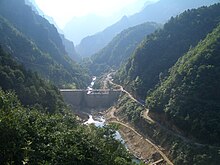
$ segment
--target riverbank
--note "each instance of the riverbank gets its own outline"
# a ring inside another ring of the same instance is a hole
[[[159,162],[156,164],[161,165],[165,165],[166,163],[158,150],[150,141],[146,139],[133,128],[132,127],[129,123],[125,123],[120,120],[119,119],[119,118],[115,116],[115,112],[118,110],[114,107],[111,107],[105,114],[105,116],[106,122],[110,123],[114,123],[119,124],[119,131],[121,135],[124,140],[126,145],[131,153],[137,157],[138,159],[142,160],[148,164],[152,164],[155,162]]]
[[[123,125],[120,125],[120,127],[119,131],[121,135],[124,140],[126,145],[131,153],[136,157],[141,160],[142,160],[147,163],[151,162],[155,162],[157,160],[163,159],[162,158],[158,152],[157,152],[153,146],[146,142],[146,140],[141,136],[140,136],[132,130],[129,128]]]

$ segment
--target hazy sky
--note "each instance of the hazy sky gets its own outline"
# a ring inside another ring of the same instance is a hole
[[[47,15],[53,18],[57,24],[60,28],[63,28],[65,24],[69,21],[74,17],[79,17],[87,15],[93,13],[97,14],[99,16],[107,16],[117,14],[126,15],[124,14],[129,15],[134,13],[140,10],[147,1],[156,1],[154,0],[35,0],[35,1],[40,9]]]

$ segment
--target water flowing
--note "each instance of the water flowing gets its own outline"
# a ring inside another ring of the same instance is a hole
[[[92,82],[90,84],[87,88],[88,91],[87,94],[91,94],[93,89],[94,83],[95,85],[96,77],[94,75],[92,78]]]

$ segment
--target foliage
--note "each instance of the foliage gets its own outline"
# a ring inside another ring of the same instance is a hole
[[[131,158],[122,143],[114,138],[115,132],[114,127],[108,126],[101,128],[97,128],[94,126],[87,126],[79,125],[74,115],[66,110],[64,111],[65,107],[60,95],[56,87],[40,79],[37,74],[29,71],[26,71],[23,66],[19,65],[7,54],[0,48],[0,85],[6,92],[0,89],[0,149],[0,164],[74,164],[85,165],[89,164],[94,165],[104,164],[109,165],[117,165],[123,163],[129,165],[131,165]],[[6,90],[14,90],[24,105],[28,105],[28,107],[23,107],[15,94]]]
[[[86,73],[79,65],[72,61],[65,51],[61,38],[56,28],[52,25],[44,18],[40,16],[33,11],[30,6],[25,5],[24,0],[1,0],[0,3],[0,43],[5,50],[10,53],[21,63],[26,67],[30,69],[38,72],[46,79],[51,81],[55,84],[60,86],[67,83],[71,84],[75,83],[79,89],[80,88],[85,87],[88,80],[88,77]]]
[[[135,51],[134,55],[130,58],[126,65],[122,67],[118,73],[117,79],[120,82],[136,95],[144,100],[148,91],[153,88],[160,82],[160,79],[166,77],[169,68],[173,66],[180,57],[184,55],[190,48],[196,46],[200,40],[204,39],[208,33],[209,33],[218,25],[220,18],[220,4],[216,4],[209,7],[202,7],[198,9],[188,10],[178,16],[174,18],[172,17],[169,22],[165,24],[163,29],[158,31],[147,37]],[[140,82],[134,82],[138,77]]]
[[[220,101],[220,88],[219,84],[220,78],[220,26],[219,26],[202,41],[198,45],[198,46],[191,50],[181,58],[178,61],[171,69],[168,77],[162,81],[162,82],[147,98],[147,103],[150,110],[160,113],[165,113],[168,119],[187,134],[195,137],[204,143],[216,145],[220,146]]]
[[[197,143],[195,143],[189,139],[182,137],[185,139],[182,139],[178,136],[172,133],[172,131],[168,131],[165,127],[162,127],[152,123],[150,123],[146,120],[144,118],[140,117],[134,124],[135,129],[139,131],[140,133],[145,135],[148,138],[153,140],[155,144],[165,149],[165,151],[168,151],[169,158],[172,160],[173,164],[178,165],[205,165],[209,164],[214,165],[218,165],[220,160],[220,148],[218,147],[214,147],[206,145],[202,145]]]
[[[139,97],[145,98],[147,94],[147,105],[150,110],[150,115],[161,123],[162,127],[156,124],[152,124],[146,121],[143,117],[139,116],[135,123],[135,128],[153,140],[159,145],[169,151],[169,155],[175,164],[196,164],[200,165],[211,164],[215,165],[219,164],[220,155],[219,150],[220,129],[219,126],[220,121],[219,114],[220,107],[219,103],[220,97],[219,80],[220,76],[219,73],[220,27],[218,26],[220,18],[220,3],[209,7],[204,7],[187,11],[166,23],[163,29],[146,38],[144,42],[137,48],[133,56],[123,68],[118,73],[116,77],[125,87],[133,91]],[[128,117],[130,114],[125,111],[120,111],[122,117]],[[127,104],[123,102],[122,106]],[[131,108],[130,111],[136,111]],[[163,124],[167,124],[164,128]],[[177,130],[178,134],[174,134]]]
[[[205,165],[209,164],[214,165],[218,165],[220,160],[220,147],[215,147],[201,144],[197,143],[190,139],[188,139],[178,134],[173,133],[173,131],[169,130],[165,127],[148,121],[144,117],[137,113],[135,122],[130,121],[134,127],[136,131],[140,133],[153,141],[154,143],[163,148],[167,151],[169,157],[175,165]],[[134,109],[126,105],[132,104],[130,99],[124,96],[124,97],[120,99],[117,105],[116,105],[118,110],[117,113],[117,117],[118,117],[125,122],[128,122],[131,112],[135,113],[137,110],[137,108],[144,108],[137,105]]]
[[[18,64],[13,60],[11,56],[7,54],[0,48],[0,87],[4,90],[14,90],[18,96],[21,101],[23,105],[27,105],[32,106],[34,105],[48,110],[45,111],[52,113],[62,110],[65,106],[60,94],[57,88],[49,83],[46,82],[39,78],[38,74],[30,71],[28,71],[22,66]]]
[[[118,68],[121,64],[125,63],[131,55],[137,46],[147,35],[153,33],[158,27],[159,29],[159,24],[149,22],[129,28],[123,31],[114,38],[107,46],[91,57],[92,62],[90,66],[89,67],[91,72],[96,75],[102,73],[108,69],[109,68]]]
[[[126,116],[127,120],[133,123],[135,123],[140,119],[141,113],[144,109],[144,107],[133,100],[132,101],[129,97],[128,98],[125,94],[119,101],[117,105],[117,109],[119,109],[119,113],[118,115],[122,114]]]
[[[107,126],[102,128],[97,128],[94,126],[88,126],[78,125],[74,116],[70,113],[62,114],[56,114],[50,115],[39,112],[38,110],[34,108],[29,109],[22,107],[14,93],[8,92],[4,92],[0,89],[0,149],[0,164],[57,164],[102,165],[104,164],[109,165],[117,165],[123,163],[128,165],[131,164],[131,159],[124,146],[118,141],[114,139],[114,134],[115,132],[112,127]]]

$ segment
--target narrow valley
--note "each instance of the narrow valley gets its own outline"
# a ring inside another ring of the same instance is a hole
[[[177,1],[173,0],[113,0],[109,1],[89,0],[82,1],[74,0],[57,1],[43,0],[0,0],[0,165],[208,165],[220,165],[220,14],[220,0]]]

